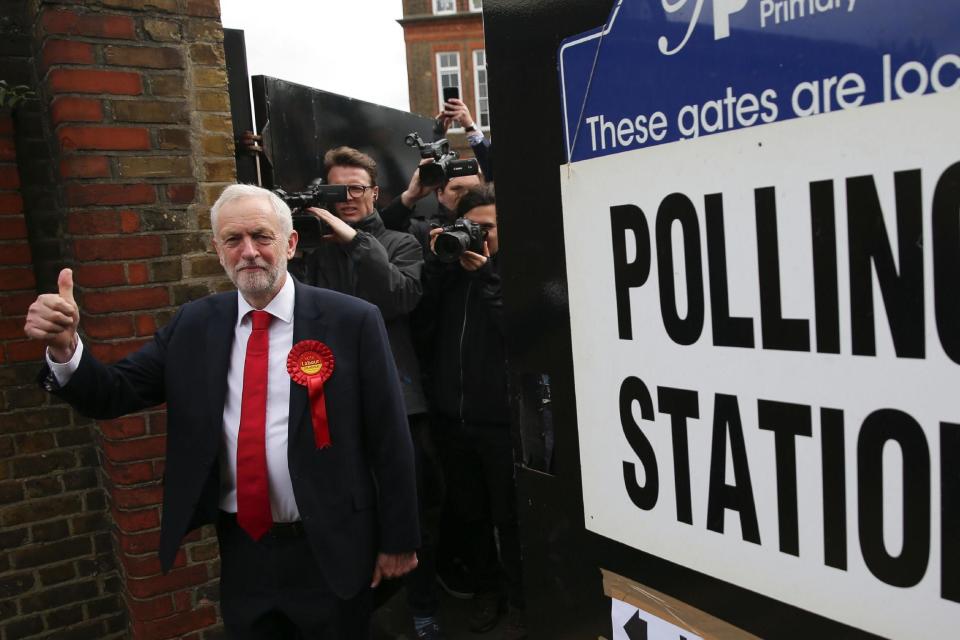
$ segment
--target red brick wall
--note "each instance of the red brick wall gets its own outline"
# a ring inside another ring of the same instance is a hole
[[[49,243],[38,243],[34,252],[28,239],[27,204],[47,206],[24,185],[24,181],[43,182],[47,163],[37,100],[18,107],[15,119],[9,111],[0,111],[0,632],[4,638],[118,638],[124,636],[128,621],[120,593],[121,583],[116,567],[95,445],[93,422],[77,416],[39,391],[34,381],[40,355],[37,346],[24,340],[22,329],[25,310],[36,294],[37,257],[57,258]],[[4,1],[0,8],[6,20],[0,28],[0,76],[11,84],[30,84],[32,76],[29,29],[18,13],[24,4]]]
[[[18,196],[12,145],[0,139],[0,195],[0,394],[0,549],[0,628],[4,638],[185,638],[201,640],[219,637],[216,582],[219,568],[215,537],[209,528],[190,536],[169,575],[161,575],[157,558],[166,415],[161,409],[95,425],[39,393],[33,380],[41,354],[35,344],[21,340],[23,314],[37,292],[41,260],[30,247],[47,256],[53,243],[55,261],[74,268],[84,344],[101,359],[115,360],[146,342],[180,304],[228,286],[209,247],[209,204],[236,173],[217,0],[101,0],[97,2],[35,2],[27,17],[40,123],[48,138],[49,155],[44,160],[42,145],[30,146],[15,159],[32,183],[18,186],[23,193],[44,192],[27,202],[52,202],[44,214]],[[40,288],[50,288],[50,276],[40,277]]]
[[[120,584],[116,571],[105,514],[104,495],[98,480],[91,422],[78,418],[61,405],[50,402],[33,381],[39,357],[38,346],[23,339],[22,327],[25,309],[36,294],[31,251],[28,241],[14,139],[14,120],[9,111],[0,111],[0,398],[0,516],[0,619],[5,638],[20,638],[49,633],[49,637],[120,637],[126,626],[126,617],[118,595]]]

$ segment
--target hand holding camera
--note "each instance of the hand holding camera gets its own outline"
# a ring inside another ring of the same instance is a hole
[[[486,241],[487,232],[482,226],[465,218],[459,218],[452,224],[431,230],[431,251],[438,257],[441,262],[450,263],[458,261],[465,270],[475,271],[485,264],[490,255],[489,248]]]
[[[321,240],[332,241],[342,245],[351,242],[357,234],[356,230],[341,219],[326,209],[315,207],[310,207],[305,210],[317,219],[321,229],[327,232],[321,236]]]
[[[465,103],[457,97],[453,97],[445,101],[443,110],[440,115],[448,122],[456,122],[467,131],[475,130],[476,126],[471,114]]]
[[[326,211],[325,207],[340,202],[346,202],[348,198],[347,185],[326,185],[317,179],[306,191],[289,193],[281,189],[275,189],[274,193],[291,208],[293,220],[293,225],[299,236],[299,245],[306,249],[317,247],[323,239],[330,239],[330,235],[344,235],[335,233],[332,227],[323,216],[315,214],[310,210],[324,211],[328,215],[342,223],[338,218]]]
[[[459,260],[461,267],[467,271],[477,271],[486,264],[490,257],[488,244],[484,240],[483,247],[483,254],[478,254],[471,251],[466,251],[460,256]]]
[[[405,136],[405,143],[411,147],[416,147],[422,159],[432,160],[432,162],[422,163],[418,171],[420,184],[424,187],[437,187],[452,178],[468,175],[476,175],[479,171],[479,167],[475,159],[460,160],[457,152],[450,149],[449,141],[445,138],[429,143],[424,142],[416,131]]]
[[[402,192],[400,197],[404,206],[411,208],[420,200],[427,196],[434,191],[435,187],[422,184],[420,177],[419,167],[414,173],[406,190]],[[421,159],[420,166],[432,162],[432,159]]]

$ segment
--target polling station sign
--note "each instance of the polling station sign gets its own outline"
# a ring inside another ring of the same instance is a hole
[[[960,615],[960,114],[960,5],[953,0],[659,0],[621,0],[603,26],[564,41],[559,52],[567,163],[560,168],[586,528],[598,534],[725,581],[858,628],[888,637],[938,637],[955,631]]]

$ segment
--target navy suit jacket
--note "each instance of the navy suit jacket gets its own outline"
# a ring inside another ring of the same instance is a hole
[[[371,582],[377,552],[397,553],[414,551],[419,545],[413,453],[399,381],[381,316],[376,307],[359,299],[295,282],[294,341],[319,340],[331,348],[335,359],[334,373],[324,386],[332,447],[316,450],[306,388],[291,381],[288,462],[295,498],[312,548],[329,584],[340,597],[350,598]],[[112,366],[103,365],[85,349],[78,368],[66,386],[52,390],[86,416],[105,420],[167,402],[167,434],[162,521],[159,552],[163,570],[170,570],[183,537],[193,528],[217,521],[219,494],[219,457],[221,449],[223,407],[227,391],[227,370],[237,317],[236,292],[214,295],[186,304],[149,344]]]

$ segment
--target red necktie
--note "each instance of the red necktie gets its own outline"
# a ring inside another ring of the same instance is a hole
[[[253,328],[247,343],[243,377],[241,412],[237,452],[237,522],[254,540],[258,540],[273,526],[269,496],[265,436],[269,347],[269,326],[273,316],[262,310],[251,311]]]

